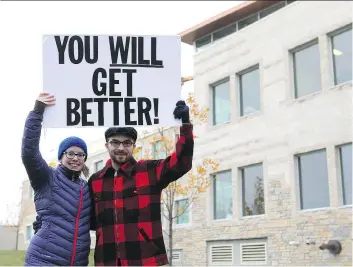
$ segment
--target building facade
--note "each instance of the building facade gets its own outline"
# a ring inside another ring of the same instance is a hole
[[[9,225],[0,225],[0,234],[1,238],[0,243],[0,251],[15,250],[17,249],[17,238],[18,228],[17,226]]]
[[[350,2],[318,1],[248,1],[181,33],[183,42],[195,46],[194,65],[195,96],[199,104],[210,107],[209,124],[196,128],[195,160],[207,156],[221,161],[221,168],[208,192],[202,194],[190,209],[188,220],[178,226],[174,234],[174,246],[183,265],[311,265],[351,265],[352,259],[352,48],[352,11]],[[318,247],[330,240],[339,241],[342,246],[342,253],[335,255]]]
[[[34,193],[33,189],[30,184],[29,180],[22,181],[22,187],[21,204],[18,223],[19,227],[17,239],[17,250],[27,250],[31,239],[34,233],[33,229],[33,225],[32,225],[36,218],[36,214],[34,200]]]

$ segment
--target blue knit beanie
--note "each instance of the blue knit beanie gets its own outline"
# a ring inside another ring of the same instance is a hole
[[[62,156],[63,152],[64,152],[69,148],[73,146],[79,147],[83,150],[86,155],[85,160],[87,159],[87,146],[85,142],[81,139],[78,137],[73,136],[65,139],[60,143],[58,151],[58,160],[60,160]]]

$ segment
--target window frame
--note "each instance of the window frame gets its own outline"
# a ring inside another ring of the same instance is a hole
[[[239,31],[239,22],[241,22],[247,19],[252,16],[257,15],[257,20],[254,22],[243,27],[242,29],[243,29],[250,25],[255,23],[260,20],[277,12],[296,1],[280,1],[286,4],[273,12],[269,13],[267,16],[263,17],[260,16],[260,13],[271,8],[276,5],[279,5],[279,3],[275,3],[265,8],[248,15],[245,17],[239,19],[229,24],[215,30],[211,32],[206,35],[200,37],[194,41],[193,42],[194,51],[197,53],[202,51],[206,48],[212,45],[216,42],[223,39],[224,38],[226,38]],[[236,26],[236,31],[233,32],[218,39],[214,40],[214,33],[220,32],[221,31],[225,29],[226,28],[231,27],[235,24]],[[197,47],[197,45],[196,45],[198,41],[209,36],[210,36],[210,42],[205,45],[204,45]]]
[[[239,217],[242,218],[261,217],[266,215],[266,189],[265,178],[264,167],[264,163],[263,161],[259,161],[257,162],[239,167],[238,168],[238,173],[239,181],[238,183],[239,187],[238,194],[239,192],[240,201],[240,205],[237,205],[239,209]],[[264,190],[264,213],[262,214],[249,215],[245,215],[244,208],[244,186],[243,182],[244,178],[243,173],[245,168],[254,166],[258,166],[256,165],[260,165],[262,169],[263,184]]]
[[[234,219],[234,215],[235,215],[234,211],[234,207],[233,202],[234,202],[234,198],[233,191],[231,195],[232,197],[232,213],[230,218],[225,218],[217,219],[216,216],[216,191],[215,193],[216,188],[215,184],[217,179],[213,178],[216,176],[222,173],[226,173],[228,172],[230,173],[231,183],[232,184],[231,187],[233,187],[233,171],[230,167],[229,169],[227,169],[211,174],[211,180],[212,178],[211,185],[211,191],[210,189],[211,195],[211,201],[212,209],[211,216],[212,221],[216,222],[221,221],[229,221]]]
[[[159,140],[155,141],[152,145],[152,156],[154,160],[158,160],[163,159],[167,157],[167,153],[163,147],[163,150],[164,156],[160,158],[156,158],[156,146],[159,142],[160,143],[163,145],[163,141],[162,140]],[[160,151],[159,153],[161,153]]]
[[[326,148],[326,147],[322,148],[319,148],[311,150],[301,152],[294,154],[295,171],[296,185],[296,196],[297,194],[296,203],[296,207],[298,211],[302,212],[316,210],[322,210],[327,209],[331,207],[330,190],[329,176],[328,161],[328,152]],[[301,173],[299,157],[310,154],[314,153],[317,152],[324,152],[325,154],[325,159],[327,176],[328,192],[328,206],[324,207],[304,208],[303,207],[303,200],[302,187],[303,189],[302,180],[302,173]]]
[[[300,96],[298,96],[297,82],[296,75],[296,65],[295,54],[312,46],[317,45],[319,51],[319,55],[321,56],[319,39],[317,37],[313,39],[295,47],[289,50],[291,67],[292,92],[292,96],[294,99],[298,99],[309,96],[310,95],[318,93],[323,90],[322,89],[322,78],[320,73],[320,83],[321,85],[316,92],[311,93]],[[322,61],[321,63],[321,58],[319,58],[319,67],[321,71],[321,67]]]
[[[330,77],[331,81],[330,82],[332,86],[338,86],[342,84],[344,84],[348,82],[352,82],[352,80],[341,83],[337,83],[336,66],[335,61],[335,57],[333,53],[333,38],[347,31],[352,30],[353,30],[352,23],[350,23],[337,29],[328,33],[327,34],[328,41],[329,55],[329,63]]]
[[[192,203],[188,203],[189,205],[187,209],[184,213],[187,212],[188,214],[188,221],[187,223],[183,223],[179,224],[177,223],[177,219],[176,217],[173,223],[175,228],[182,228],[191,226],[192,222],[192,214],[191,209]],[[178,197],[175,197],[174,204],[173,212],[175,216],[177,211],[176,208],[176,203],[179,201],[187,200],[188,202],[190,201],[188,197],[182,196]]]
[[[261,80],[260,65],[261,64],[257,63],[241,71],[236,73],[237,85],[237,90],[236,94],[237,96],[238,114],[239,117],[245,117],[254,115],[258,114],[262,112],[262,103],[261,98],[262,100]],[[244,115],[243,91],[242,76],[251,72],[256,71],[254,70],[258,70],[259,74],[259,95],[260,103],[259,110],[250,114],[248,114]]]
[[[211,93],[211,106],[212,108],[210,109],[212,120],[212,126],[215,127],[220,125],[224,125],[231,122],[231,101],[230,82],[230,77],[228,76],[215,82],[209,85],[209,86]],[[216,87],[221,85],[225,83],[228,83],[229,104],[229,120],[225,122],[216,124],[215,101],[216,100],[215,95]]]
[[[104,167],[104,160],[102,159],[98,159],[92,162],[93,163],[94,171],[96,172],[100,171],[97,169],[97,163],[102,162],[102,167],[103,165],[102,170]]]
[[[335,147],[336,155],[337,172],[338,184],[340,199],[339,204],[340,202],[340,206],[346,207],[352,206],[352,204],[345,204],[347,203],[346,201],[344,181],[344,177],[342,171],[343,164],[342,163],[342,154],[341,149],[342,147],[351,145],[353,150],[353,143],[351,142],[347,142],[338,145]]]

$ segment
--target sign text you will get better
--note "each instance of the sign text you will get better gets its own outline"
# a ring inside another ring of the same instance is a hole
[[[46,111],[44,121],[45,127],[72,127],[119,126],[175,125],[176,123],[172,115],[175,104],[180,98],[180,38],[175,36],[45,36],[43,47],[44,67],[43,65],[44,90],[55,94],[58,103]]]

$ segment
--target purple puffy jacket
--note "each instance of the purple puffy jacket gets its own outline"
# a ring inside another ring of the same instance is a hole
[[[60,165],[56,168],[50,168],[42,157],[39,149],[39,145],[42,126],[43,113],[35,110],[30,112],[26,120],[22,144],[22,160],[27,172],[30,182],[35,194],[35,205],[36,211],[42,223],[40,230],[34,236],[31,240],[25,259],[25,266],[87,266],[90,249],[90,226],[91,200],[87,182],[81,178],[72,176],[69,170]]]

